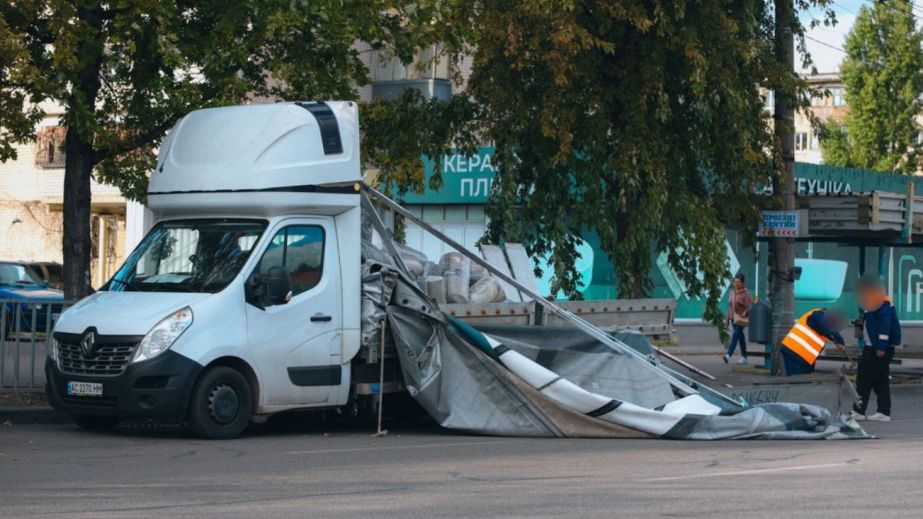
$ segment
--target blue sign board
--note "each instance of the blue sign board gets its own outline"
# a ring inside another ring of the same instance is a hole
[[[763,211],[761,214],[761,221],[759,231],[760,235],[770,237],[780,237],[793,238],[799,236],[799,213],[796,211]]]

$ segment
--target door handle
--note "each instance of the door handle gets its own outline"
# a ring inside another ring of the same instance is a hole
[[[310,319],[311,322],[328,322],[332,320],[332,316],[326,315],[320,314],[322,313],[318,313],[313,316]]]

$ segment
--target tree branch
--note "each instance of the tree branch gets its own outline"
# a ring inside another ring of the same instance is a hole
[[[109,158],[118,156],[131,151],[147,144],[153,141],[170,129],[182,115],[178,113],[174,113],[160,124],[147,131],[125,140],[114,146],[99,149],[94,152],[93,163],[94,166]]]

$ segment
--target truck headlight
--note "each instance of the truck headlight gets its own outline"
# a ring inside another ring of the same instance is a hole
[[[59,355],[58,351],[59,347],[57,342],[52,335],[47,341],[47,355],[50,360],[56,365],[58,365],[58,359]]]
[[[171,314],[155,325],[145,336],[141,341],[133,357],[132,362],[139,362],[153,358],[170,348],[174,343],[193,322],[193,314],[190,308],[186,307]]]

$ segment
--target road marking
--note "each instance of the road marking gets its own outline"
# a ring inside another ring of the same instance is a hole
[[[331,449],[303,450],[283,452],[285,454],[319,454],[368,451],[375,451],[428,448],[439,447],[447,447],[470,446],[510,443],[515,443],[515,441],[505,440],[498,440],[494,441],[449,442],[445,443],[434,443],[407,445],[396,445],[372,447],[359,447],[353,448]]]
[[[827,468],[840,467],[851,465],[848,463],[832,463],[828,464],[810,465],[747,470],[712,473],[688,475],[684,476],[675,476],[663,477],[639,480],[643,482],[654,482],[675,481],[697,479],[719,477],[728,477],[748,475],[758,475],[762,474],[795,471],[815,470]]]

